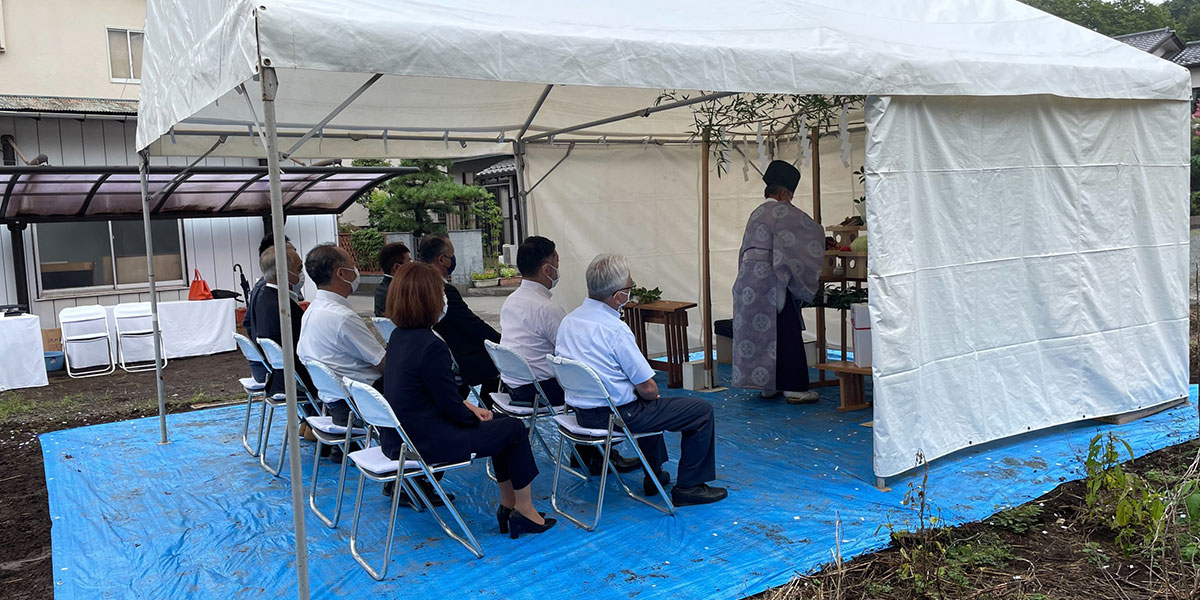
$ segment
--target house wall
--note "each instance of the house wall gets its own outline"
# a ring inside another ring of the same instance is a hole
[[[145,0],[11,0],[2,4],[6,50],[0,53],[0,82],[4,82],[0,93],[11,95],[30,95],[120,99],[138,99],[138,84],[110,82],[107,28],[142,30],[145,20]]]
[[[0,134],[12,134],[25,154],[46,153],[51,165],[74,166],[111,165],[135,165],[137,156],[134,147],[136,119],[40,119],[0,116]],[[256,217],[183,219],[185,273],[190,279],[193,269],[198,269],[211,287],[240,291],[239,280],[232,267],[240,263],[251,283],[259,277],[257,247],[264,233],[263,220]],[[57,314],[62,308],[92,304],[113,305],[125,302],[149,301],[148,292],[92,293],[75,296],[38,297],[32,226],[25,230],[24,240],[26,261],[24,267],[28,276],[32,312],[42,318],[42,328],[57,328]],[[333,215],[290,217],[284,230],[302,254],[319,243],[336,242],[337,218]],[[16,272],[9,231],[0,230],[0,304],[16,303]],[[257,158],[210,158],[201,163],[210,166],[257,166]],[[160,301],[183,300],[187,298],[187,284],[159,290]],[[151,157],[151,165],[187,165],[195,157]],[[306,297],[312,297],[316,290],[309,281],[305,291]]]

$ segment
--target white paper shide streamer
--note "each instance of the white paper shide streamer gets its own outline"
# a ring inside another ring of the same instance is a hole
[[[848,113],[846,105],[842,104],[838,124],[841,143],[841,160],[845,168],[851,167],[851,143],[848,128]]]
[[[767,149],[764,143],[763,134],[763,127],[761,123],[759,123],[757,128],[756,137],[756,141],[758,149],[759,161],[759,171],[764,173],[768,165],[767,158]]]

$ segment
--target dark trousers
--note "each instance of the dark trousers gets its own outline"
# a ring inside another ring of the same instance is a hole
[[[565,394],[561,386],[556,379],[542,380],[538,382],[551,405],[557,407],[565,404]],[[509,389],[510,397],[514,405],[532,407],[536,391],[535,385],[531,383]],[[579,444],[574,447],[583,461],[589,465],[602,463],[603,453],[595,446]],[[621,456],[614,452],[614,458]]]
[[[789,290],[786,297],[783,310],[778,313],[776,338],[777,342],[776,381],[776,389],[785,392],[799,392],[808,391],[810,386],[809,374],[803,340],[803,323],[800,312],[796,308],[794,299]]]
[[[707,401],[691,398],[661,398],[653,400],[636,400],[618,407],[624,421],[633,433],[663,430],[682,433],[681,452],[676,486],[682,488],[697,486],[715,479],[715,426],[712,406]],[[651,436],[638,439],[638,445],[648,461],[656,470],[661,470],[661,466],[668,458],[666,446],[662,436]],[[607,429],[611,411],[608,407],[596,408],[576,408],[576,414],[579,424],[586,428]]]
[[[535,462],[524,425],[518,419],[498,415],[489,421],[480,422],[471,434],[470,451],[480,458],[491,457],[498,482],[511,481],[513,488],[518,490],[529,486],[539,472]],[[449,461],[435,452],[422,451],[422,457],[432,464]]]

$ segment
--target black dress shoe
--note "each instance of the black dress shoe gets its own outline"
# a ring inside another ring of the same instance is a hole
[[[505,534],[509,534],[509,523],[511,516],[514,512],[513,509],[500,505],[498,508],[497,513],[498,525],[500,533]],[[545,517],[545,512],[539,512],[540,516]]]
[[[643,479],[643,490],[645,496],[650,497],[658,495],[658,489],[654,484],[649,475],[645,475]],[[671,479],[669,473],[665,471],[660,471],[658,477],[660,483],[665,490],[670,483]]]
[[[421,487],[422,491],[434,507],[441,507],[445,504],[430,484],[423,477],[415,480],[416,484]],[[391,497],[394,492],[394,481],[389,481],[384,484],[383,491],[384,496]],[[399,500],[399,504],[405,506],[413,507],[413,502],[408,493],[404,493]],[[455,496],[450,493],[445,494],[450,501],[454,500]]]
[[[511,513],[508,530],[511,539],[517,539],[521,533],[538,534],[542,533],[553,527],[557,523],[556,519],[550,518],[544,518],[544,523],[540,525],[526,518],[519,513],[515,511]]]
[[[614,451],[611,458],[613,464],[619,473],[628,473],[640,469],[642,465],[641,461],[636,456],[632,457],[624,457],[618,454]]]
[[[727,497],[728,493],[725,488],[715,487],[705,484],[701,484],[696,486],[685,488],[676,487],[671,490],[672,501],[675,506],[683,506],[708,504],[717,502]]]

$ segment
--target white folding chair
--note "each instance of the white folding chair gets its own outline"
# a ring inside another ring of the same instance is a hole
[[[528,429],[531,442],[536,439],[549,457],[553,460],[557,460],[557,455],[552,453],[537,426],[538,417],[552,417],[566,412],[566,405],[556,408],[550,402],[527,361],[513,350],[489,340],[484,340],[484,346],[497,369],[501,373],[503,386],[503,377],[518,380],[528,380],[533,382],[535,393],[532,407],[527,407],[513,404],[509,393],[497,392],[490,394],[493,401],[493,411],[522,421]],[[583,480],[588,477],[574,470],[569,466],[562,467]],[[572,445],[572,450],[580,464],[585,464]]]
[[[286,455],[288,439],[285,434],[278,461],[274,469],[266,463],[266,451],[269,441],[275,409],[286,406],[286,394],[279,393],[265,398],[263,415],[265,422],[259,454],[260,466],[275,477],[281,472]],[[262,351],[271,373],[268,382],[273,381],[274,377],[284,373],[283,351],[279,344],[268,338],[257,338],[257,342]],[[301,420],[308,414],[319,415],[323,414],[323,407],[311,407],[312,398],[297,370],[296,377],[297,402]]]
[[[385,345],[387,344],[392,333],[396,328],[395,324],[389,319],[385,317],[371,317],[371,321],[372,325],[380,335]]]
[[[309,416],[304,419],[309,425],[317,439],[313,462],[313,466],[309,491],[309,507],[328,528],[336,528],[339,521],[348,461],[343,456],[350,454],[352,442],[367,440],[367,432],[365,428],[335,425],[332,416]],[[340,469],[335,506],[332,518],[327,516],[316,507],[315,497],[318,481],[321,452],[323,445],[338,446],[343,453]],[[323,364],[316,361],[308,360],[303,363],[316,390],[318,401],[323,403],[337,401],[350,402],[350,396],[338,378]]]
[[[590,367],[578,361],[552,355],[547,355],[559,383],[567,394],[582,398],[604,399],[611,410],[607,429],[597,429],[585,428],[578,423],[574,414],[555,415],[554,419],[558,427],[559,441],[555,462],[556,466],[552,484],[551,504],[556,512],[587,531],[594,531],[600,521],[605,491],[607,474],[611,470],[628,496],[662,512],[673,515],[675,511],[674,505],[657,477],[650,477],[665,503],[665,508],[636,493],[626,484],[610,461],[612,447],[628,439],[643,466],[644,473],[655,473],[658,469],[652,468],[637,443],[637,439],[663,434],[662,431],[634,433],[630,431],[599,377]],[[603,461],[595,516],[590,526],[559,508],[557,498],[559,473],[562,463],[562,449],[566,439],[578,444],[603,447]]]
[[[154,358],[128,361],[126,347],[127,341],[149,339],[153,345],[152,310],[149,302],[139,302],[118,304],[113,310],[117,342],[118,362],[121,368],[127,372],[137,372],[155,370]],[[162,363],[165,368],[168,361],[164,354],[162,358]],[[159,338],[161,343],[161,331]]]
[[[390,553],[401,487],[415,492],[421,502],[432,514],[446,534],[460,543],[478,558],[484,556],[481,547],[437,479],[434,474],[472,465],[474,456],[462,463],[431,465],[424,461],[399,422],[391,407],[380,393],[371,386],[344,378],[343,382],[349,391],[360,417],[375,431],[392,429],[400,436],[402,443],[397,460],[388,459],[380,446],[371,446],[369,437],[367,447],[353,452],[348,455],[360,472],[350,539],[351,552],[356,561],[377,581],[384,578],[390,565]],[[396,482],[392,497],[382,569],[376,572],[359,553],[357,536],[365,479],[381,482]],[[452,530],[420,487],[408,481],[423,474],[456,522],[461,533]]]
[[[108,315],[104,306],[97,305],[64,308],[59,312],[59,319],[62,330],[62,338],[67,374],[73,378],[83,378],[109,374],[115,371],[115,365],[108,321]],[[72,367],[72,349],[81,353],[101,343],[104,344],[108,361],[85,367]]]
[[[254,377],[239,378],[239,381],[247,395],[246,411],[242,435],[242,444],[246,451],[253,457],[258,457],[262,441],[263,425],[261,414],[256,443],[252,449],[248,443],[248,432],[253,404],[257,401],[262,402],[265,398],[266,382],[259,382]],[[246,361],[261,363],[268,372],[272,370],[258,347],[246,337],[237,333],[233,333],[234,338]]]

